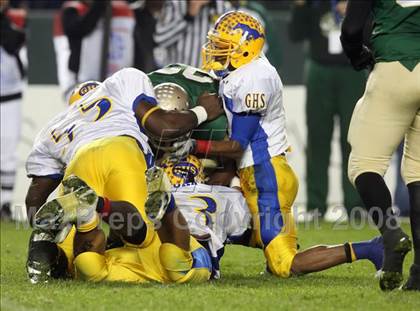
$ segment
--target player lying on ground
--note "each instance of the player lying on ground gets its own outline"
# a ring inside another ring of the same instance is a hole
[[[179,209],[184,216],[188,223],[191,234],[204,246],[208,249],[213,261],[214,276],[217,277],[220,273],[218,269],[220,260],[224,252],[224,244],[229,243],[255,247],[251,242],[256,230],[253,226],[251,212],[242,194],[239,190],[228,187],[204,184],[203,168],[199,159],[194,156],[190,155],[186,159],[176,160],[164,160],[161,164],[173,186],[172,193]],[[367,259],[375,265],[376,270],[380,270],[382,266],[383,246],[381,238],[375,238],[369,241],[347,243],[335,246],[323,245],[318,245],[297,253],[291,267],[291,274],[297,275],[320,271],[345,263],[349,263],[356,260]],[[281,260],[284,250],[280,248],[277,253],[273,255],[274,260]]]
[[[74,278],[90,281],[120,281],[141,283],[151,281],[166,283],[174,282],[178,283],[207,281],[210,277],[212,269],[211,259],[206,250],[191,237],[186,221],[175,205],[174,199],[169,195],[169,200],[164,202],[164,208],[158,218],[154,217],[153,221],[159,221],[158,237],[155,236],[149,244],[143,245],[146,234],[144,222],[138,210],[130,202],[120,201],[111,201],[96,194],[88,185],[75,175],[71,175],[62,182],[62,191],[63,195],[44,204],[34,216],[34,226],[46,235],[68,225],[75,225],[76,231],[74,238]],[[165,177],[161,171],[152,168],[147,171],[148,191],[148,199],[146,203],[146,213],[160,208],[162,198],[159,193],[164,184],[168,185],[166,190],[170,191],[170,181],[161,182],[161,177]],[[106,238],[104,232],[97,224],[98,213],[102,215],[113,228],[120,227],[119,232],[130,233],[120,235],[124,241],[124,246],[106,251]],[[49,265],[54,274],[66,274],[67,267],[63,263],[67,259],[62,255],[50,259]],[[36,249],[32,254],[37,261],[37,254]],[[39,276],[39,272],[30,270],[35,276]],[[45,258],[40,259],[45,262]]]
[[[150,81],[144,73],[134,69],[123,69],[101,83],[97,82],[87,82],[75,89],[70,99],[70,105],[65,111],[54,118],[41,132],[37,137],[26,164],[27,173],[32,179],[26,198],[28,217],[31,222],[33,215],[60,183],[62,179],[72,175],[80,177],[100,196],[115,201],[126,201],[138,209],[146,226],[146,236],[142,245],[148,245],[154,239],[155,231],[145,215],[144,206],[146,195],[146,183],[144,173],[154,160],[145,135],[141,133],[137,121],[139,120],[145,130],[157,136],[170,137],[181,136],[207,119],[213,119],[222,112],[217,96],[205,95],[199,98],[200,105],[190,110],[181,112],[163,110],[158,107]],[[57,246],[50,241],[41,243],[42,235],[33,235],[27,268],[36,271],[36,262],[32,259],[31,252],[57,252]],[[65,254],[70,268],[73,260],[73,240],[76,229],[72,228],[66,239],[58,245]],[[40,274],[45,276],[49,270],[43,266]],[[168,127],[174,131],[165,131]]]
[[[401,172],[407,187],[410,200],[410,219],[414,248],[414,261],[410,269],[410,276],[403,289],[420,291],[420,2],[411,0],[369,0],[361,1],[349,0],[346,17],[343,22],[341,39],[344,50],[356,70],[368,69],[372,70],[366,85],[365,93],[355,106],[348,134],[348,140],[351,146],[348,175],[350,180],[355,186],[383,237],[385,246],[383,274],[380,279],[380,287],[384,290],[391,290],[399,287],[403,279],[402,269],[405,256],[412,247],[408,236],[400,227],[392,209],[392,200],[390,192],[383,178],[388,168],[392,156],[402,141],[404,141],[404,152],[401,164]],[[366,22],[370,21],[372,15],[374,24],[371,39],[373,54],[363,43],[363,29]]]

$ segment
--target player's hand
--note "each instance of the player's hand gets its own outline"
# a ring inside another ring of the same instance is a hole
[[[208,121],[216,119],[216,118],[224,113],[222,101],[220,97],[215,94],[204,93],[198,97],[198,104],[203,107],[204,107],[207,113],[207,119]]]
[[[354,69],[358,71],[365,69],[372,70],[374,66],[375,62],[375,60],[372,52],[368,47],[364,46],[363,45],[362,49],[359,54],[354,56],[350,58],[351,63]]]
[[[173,145],[175,151],[171,153],[171,157],[178,159],[182,159],[187,157],[189,154],[193,153],[196,147],[196,140],[194,139],[187,139],[189,140],[179,142],[175,142]]]

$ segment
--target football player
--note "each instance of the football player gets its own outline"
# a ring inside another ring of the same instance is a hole
[[[208,41],[203,48],[203,67],[207,70],[211,70],[220,77],[219,94],[223,98],[225,111],[228,118],[230,140],[216,141],[190,140],[182,145],[174,144],[179,148],[175,153],[178,158],[190,153],[225,156],[236,160],[241,186],[254,220],[254,229],[251,243],[254,247],[263,247],[269,270],[279,277],[288,277],[292,272],[299,274],[305,271],[307,257],[304,252],[297,255],[296,231],[291,209],[298,190],[298,181],[294,172],[287,162],[285,155],[289,147],[286,136],[285,115],[282,99],[282,83],[275,69],[261,52],[265,41],[264,29],[259,21],[246,13],[238,11],[231,11],[221,16],[208,34]]]
[[[150,80],[144,73],[132,68],[126,68],[116,73],[102,83],[93,81],[83,83],[73,91],[68,108],[52,120],[38,135],[26,164],[27,173],[32,179],[26,198],[28,216],[30,220],[39,207],[45,203],[48,197],[60,183],[64,179],[71,175],[75,175],[82,179],[101,197],[114,201],[127,201],[138,210],[145,224],[143,240],[139,247],[146,246],[154,240],[155,232],[145,214],[144,207],[146,195],[146,184],[144,172],[152,164],[153,158],[145,135],[140,131],[139,127],[159,137],[171,138],[181,136],[205,121],[214,119],[223,112],[216,95],[202,95],[199,99],[200,105],[183,112],[162,110],[158,107]],[[41,237],[35,234],[31,239],[31,246],[27,268],[32,270],[38,270],[40,275],[47,278],[50,271],[47,264],[38,265],[35,254],[45,258],[44,253],[51,252],[57,254],[57,246],[49,241],[42,241]],[[74,227],[67,237],[59,246],[66,256],[71,267],[73,257],[73,239],[76,231]],[[83,224],[77,231],[89,231],[97,226],[97,218],[93,218],[91,223]],[[41,241],[44,246],[37,247]]]
[[[254,229],[250,210],[240,190],[228,187],[210,185],[204,184],[205,178],[201,161],[190,154],[187,158],[175,161],[166,159],[162,161],[161,165],[173,186],[172,193],[175,199],[176,204],[188,223],[191,234],[208,250],[212,258],[213,266],[213,277],[218,278],[220,275],[219,262],[224,252],[224,243],[240,244],[246,246],[256,246],[251,243]],[[367,259],[373,263],[377,271],[381,269],[382,263],[383,246],[381,237],[372,239],[373,240],[354,243],[347,243],[335,246],[321,245],[315,246],[303,251],[305,255],[299,260],[305,260],[305,266],[299,270],[300,274],[315,272],[330,268],[348,262],[358,260]],[[281,249],[277,256],[281,258]]]
[[[158,218],[154,216],[153,221],[159,220],[158,238],[154,237],[149,244],[144,245],[145,227],[139,211],[130,203],[126,201],[111,201],[97,195],[85,182],[75,175],[71,175],[62,182],[62,196],[45,203],[34,216],[34,227],[40,229],[39,234],[44,234],[43,241],[48,237],[52,239],[52,232],[63,227],[70,227],[73,223],[78,230],[73,239],[74,252],[74,278],[90,281],[118,281],[144,283],[150,281],[165,283],[203,282],[209,279],[212,269],[211,259],[207,251],[190,236],[187,223],[176,207],[173,197],[168,196],[170,202],[159,202],[156,198],[163,198],[159,195],[160,189],[165,189],[161,184],[167,184],[167,191],[171,191],[169,180],[161,180],[166,175],[152,167],[146,173],[148,185],[148,198],[145,204],[145,210],[148,215],[152,214],[154,209],[164,208]],[[119,232],[124,241],[124,246],[116,248],[105,250],[106,243],[105,234],[96,221],[98,211],[102,214],[110,226],[118,224]],[[66,257],[59,251],[56,262],[52,260],[49,268],[52,276],[58,276],[66,272]],[[30,266],[28,272],[33,275],[32,280],[42,281],[41,274]],[[31,240],[30,248],[34,246]],[[95,224],[87,227],[91,223]]]
[[[413,290],[420,290],[420,0],[375,0],[357,1],[349,0],[346,17],[343,22],[341,39],[344,50],[356,70],[373,69],[367,82],[365,93],[358,102],[353,113],[348,135],[348,140],[352,148],[349,161],[348,177],[355,186],[384,239],[385,248],[383,274],[380,279],[380,287],[384,290],[391,290],[399,287],[403,279],[402,272],[404,258],[412,246],[407,234],[401,229],[391,208],[392,204],[391,194],[383,178],[394,152],[404,139],[404,153],[401,165],[401,172],[407,186],[410,199],[410,218],[414,249],[414,262],[410,269],[410,277],[402,289]],[[374,26],[371,38],[373,53],[363,44],[363,28],[370,15],[373,16]]]

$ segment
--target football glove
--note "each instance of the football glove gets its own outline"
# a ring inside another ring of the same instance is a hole
[[[180,142],[174,142],[173,146],[175,150],[171,155],[173,157],[178,159],[182,159],[187,157],[190,153],[194,153],[197,143],[195,139],[188,139],[188,140]]]

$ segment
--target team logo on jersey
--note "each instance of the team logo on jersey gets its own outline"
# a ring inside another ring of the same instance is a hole
[[[245,104],[247,108],[252,109],[264,109],[266,106],[266,101],[265,94],[263,93],[248,93],[245,97]]]

